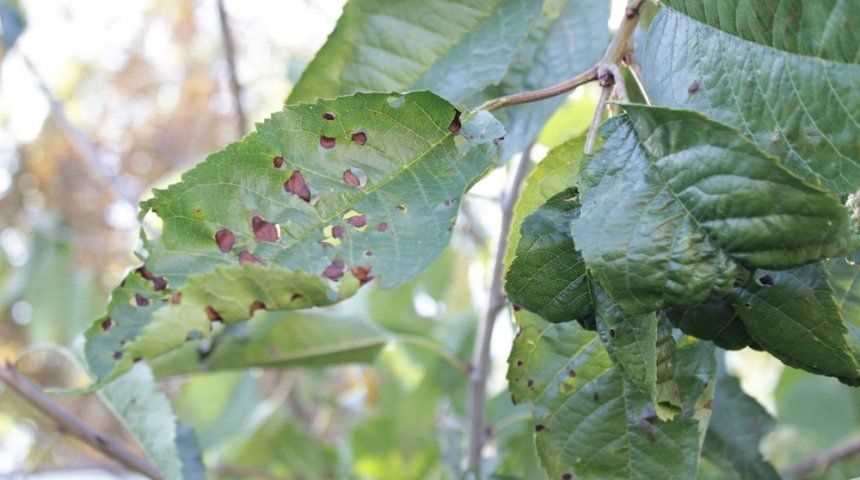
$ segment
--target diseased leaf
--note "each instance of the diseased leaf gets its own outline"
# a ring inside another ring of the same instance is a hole
[[[842,381],[852,384],[860,383],[860,357],[857,353],[856,339],[848,329],[830,283],[826,267],[822,264],[813,264],[795,269],[783,271],[757,271],[752,282],[737,291],[738,310],[745,326],[751,337],[766,350],[788,365],[815,373],[837,377]]]
[[[540,14],[540,2],[527,0],[470,0],[455,2],[440,0],[410,0],[395,2],[384,0],[352,0],[346,5],[335,29],[290,93],[288,103],[293,104],[360,92],[428,89],[455,103],[461,103],[504,77],[519,45],[525,38],[531,19]]]
[[[242,369],[253,367],[313,367],[344,363],[370,363],[391,338],[388,333],[373,324],[359,318],[341,318],[316,314],[275,311],[258,313],[250,321],[228,326],[220,332],[209,338],[193,340],[166,354],[156,358],[151,362],[158,377],[199,372]]]
[[[449,103],[426,91],[407,94],[361,94],[312,104],[287,107],[257,126],[257,130],[184,174],[181,182],[159,191],[142,205],[143,215],[152,210],[164,223],[160,237],[143,236],[147,263],[114,292],[107,314],[87,331],[86,356],[98,383],[104,383],[128,368],[135,359],[160,356],[190,340],[209,336],[212,323],[233,323],[250,318],[257,309],[290,310],[329,305],[352,295],[360,285],[373,281],[385,287],[396,286],[423,270],[447,246],[462,194],[492,166],[497,148],[494,141],[503,134],[500,125],[486,111],[464,119]]]
[[[698,464],[701,440],[709,417],[715,364],[712,348],[703,342],[686,342],[673,354],[674,378],[678,385],[683,408],[673,421],[665,422],[659,419],[649,398],[624,379],[620,370],[614,366],[595,333],[581,329],[576,323],[551,324],[533,317],[529,323],[523,324],[509,359],[509,377],[512,393],[517,399],[532,401],[535,418],[535,434],[539,455],[549,478],[607,479],[682,479],[695,478]]]
[[[572,232],[592,275],[627,313],[642,313],[673,306],[695,305],[713,297],[730,292],[738,267],[789,268],[847,251],[850,237],[847,213],[835,195],[810,185],[786,171],[775,158],[763,153],[731,129],[692,112],[628,105],[625,116],[612,120],[605,129],[606,143],[582,172],[580,183],[582,207],[580,217],[572,222]]]
[[[167,397],[158,390],[152,372],[146,365],[138,364],[127,373],[109,385],[100,390],[101,397],[140,444],[146,454],[159,469],[167,480],[197,480],[207,478],[194,431],[178,422]]]
[[[860,145],[856,140],[860,134],[860,92],[857,88],[857,79],[860,75],[860,56],[856,47],[860,40],[855,22],[860,15],[860,4],[853,1],[824,0],[819,2],[806,2],[802,0],[765,1],[745,0],[669,0],[652,24],[638,56],[643,66],[643,81],[652,101],[660,105],[698,110],[727,125],[733,125],[764,151],[784,159],[786,167],[805,178],[819,180],[830,189],[843,193],[855,192],[860,184]]]
[[[549,199],[547,203],[526,218],[522,225],[522,237],[518,246],[516,256],[506,276],[506,291],[511,301],[539,315],[550,322],[563,322],[590,317],[594,310],[591,289],[584,262],[576,249],[569,232],[569,223],[579,213],[579,203],[575,189],[568,189]]]
[[[738,350],[748,346],[758,347],[749,336],[730,298],[712,298],[699,305],[688,307],[670,309],[666,311],[667,316],[676,327],[682,330],[686,334],[705,340],[712,340],[718,347],[728,350]]]
[[[548,87],[580,73],[597,62],[605,50],[609,40],[608,22],[610,3],[602,0],[548,0],[543,2],[542,12],[534,17],[525,39],[520,45],[507,73],[498,86],[491,87],[485,93],[485,97],[495,97]],[[565,100],[564,95],[537,102],[514,106],[500,111],[499,116],[506,129],[506,136],[502,148],[501,159],[506,160],[514,153],[524,150],[528,144],[534,140],[552,114]]]
[[[733,477],[742,480],[777,480],[781,478],[772,465],[762,457],[760,445],[764,437],[774,429],[775,421],[765,409],[753,398],[749,396],[741,389],[739,381],[721,368],[717,376],[711,421],[705,439],[703,452],[706,458],[725,471],[734,473]]]

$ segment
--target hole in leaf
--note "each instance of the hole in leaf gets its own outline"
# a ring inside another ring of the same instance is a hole
[[[252,317],[256,311],[259,310],[263,310],[267,309],[265,303],[259,300],[256,300],[250,304],[249,309],[249,313]]]
[[[252,263],[257,264],[262,264],[262,261],[257,257],[246,250],[244,250],[239,253],[238,257],[241,265]]]
[[[323,271],[322,275],[330,280],[337,281],[343,276],[345,267],[344,261],[339,259],[335,259]]]
[[[769,274],[763,274],[757,278],[757,283],[761,286],[768,287],[772,287],[775,283],[772,276]]]
[[[371,281],[374,277],[370,275],[372,267],[355,266],[351,270],[351,272],[356,279],[359,280],[360,285],[363,285]]]
[[[260,215],[255,215],[252,219],[252,228],[255,238],[258,242],[275,242],[279,239],[280,235],[278,226],[265,220]]]
[[[356,132],[351,135],[351,137],[352,141],[358,145],[365,145],[367,141],[367,134],[364,132]]]
[[[306,202],[310,202],[311,193],[307,184],[303,176],[299,170],[294,170],[288,180],[283,184],[286,191],[295,195]]]
[[[456,111],[455,115],[451,122],[449,126],[449,130],[452,134],[457,135],[460,131],[462,127],[460,116],[461,115],[460,111]]]
[[[402,96],[398,95],[395,95],[391,96],[386,99],[389,106],[396,109],[401,107],[403,104],[405,100]]]
[[[688,90],[688,94],[692,95],[700,91],[701,87],[701,83],[697,80],[695,80],[689,85]]]
[[[139,294],[135,294],[134,297],[135,304],[140,307],[148,306],[150,302],[149,299]]]
[[[205,306],[205,312],[210,322],[224,322],[219,312],[211,306]]]
[[[114,325],[114,323],[111,317],[106,317],[100,324],[103,331],[107,331],[111,329]]]
[[[282,167],[284,163],[284,159],[283,156],[277,156],[273,157],[273,164],[274,168],[278,168],[278,169]]]
[[[335,120],[336,116],[333,112],[325,112],[322,114],[322,118],[326,120],[331,121]]]
[[[216,232],[214,237],[220,251],[224,253],[228,253],[233,247],[235,243],[235,235],[229,229],[223,228]]]
[[[326,149],[331,149],[335,147],[336,143],[336,139],[332,137],[322,136],[320,136],[320,146]]]

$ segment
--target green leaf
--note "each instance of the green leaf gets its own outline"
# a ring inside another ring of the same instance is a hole
[[[180,347],[151,361],[154,371],[160,377],[197,372],[243,369],[253,367],[313,367],[345,363],[371,363],[378,353],[390,340],[389,334],[373,324],[359,318],[329,316],[314,314],[274,311],[270,312],[259,312],[248,322],[232,325],[210,338],[189,341]]]
[[[255,407],[263,401],[263,397],[254,374],[248,371],[242,372],[228,372],[194,376],[187,379],[182,385],[174,398],[174,404],[177,414],[182,421],[192,426],[197,434],[201,448],[206,451],[226,444],[229,450],[230,442],[248,430],[248,417]]]
[[[783,271],[756,271],[753,281],[737,291],[738,312],[750,336],[766,350],[788,365],[815,373],[837,377],[843,381],[853,383],[860,382],[860,357],[857,353],[856,340],[849,331],[836,300],[824,264],[813,264],[795,269]]]
[[[511,301],[539,315],[550,322],[564,322],[591,316],[594,309],[591,288],[584,262],[576,249],[569,232],[569,223],[579,214],[579,203],[575,189],[568,189],[552,197],[522,223],[522,238],[518,245],[516,256],[506,276],[506,290]]]
[[[775,421],[760,404],[741,389],[739,381],[721,368],[716,381],[716,388],[710,425],[706,434],[703,452],[706,458],[726,472],[732,472],[740,480],[777,480],[781,478],[772,465],[761,456],[760,447],[762,440],[775,428]]]
[[[643,313],[666,307],[693,305],[730,292],[738,267],[789,268],[847,251],[850,237],[847,213],[835,195],[809,185],[785,170],[775,158],[763,153],[731,129],[692,112],[628,105],[625,116],[612,120],[605,129],[606,143],[582,172],[580,181],[582,208],[580,217],[572,222],[573,237],[592,275],[627,313]]]
[[[750,337],[730,298],[713,298],[699,305],[682,308],[667,309],[666,314],[675,327],[681,329],[684,333],[700,339],[713,341],[718,347],[728,350],[738,350],[748,346],[758,347]]]
[[[549,478],[565,478],[566,473],[580,479],[695,478],[699,458],[701,437],[707,424],[715,364],[712,348],[703,342],[687,342],[674,352],[674,375],[683,403],[682,412],[671,421],[665,422],[659,419],[649,398],[624,379],[621,371],[614,366],[595,333],[584,330],[574,323],[551,324],[534,317],[532,321],[523,325],[512,350],[508,373],[513,396],[533,402],[536,441],[540,458]]]
[[[384,0],[352,0],[346,5],[335,29],[290,93],[288,103],[293,104],[364,91],[398,91],[429,89],[452,102],[461,103],[504,77],[519,45],[525,37],[531,20],[540,13],[540,2],[520,0],[469,0],[458,2],[439,0],[410,0],[395,2]]]
[[[495,97],[548,87],[580,73],[597,62],[605,50],[609,40],[608,22],[610,3],[602,0],[544,0],[542,12],[533,19],[526,38],[520,45],[507,73],[500,83],[484,92],[486,97]],[[552,114],[565,100],[564,95],[537,102],[515,106],[502,110],[499,115],[507,131],[500,158],[505,161],[511,154],[524,150],[536,137]]]
[[[525,218],[547,202],[550,198],[575,184],[576,178],[581,167],[584,149],[584,137],[579,137],[568,141],[550,151],[544,159],[538,163],[525,180],[515,205],[505,258],[506,271],[508,270],[516,255],[521,236],[521,227]]]
[[[860,41],[855,21],[860,15],[860,4],[852,1],[827,0],[813,4],[799,0],[760,2],[741,0],[669,0],[652,24],[638,58],[642,64],[645,88],[655,104],[698,110],[727,125],[737,126],[747,138],[769,153],[784,159],[787,168],[807,179],[817,179],[834,191],[848,193],[857,190],[860,183],[860,145],[856,140],[860,135],[860,95],[856,80],[860,75],[860,58],[855,47]]]
[[[101,397],[140,444],[146,454],[159,469],[167,480],[195,480],[207,478],[194,431],[178,422],[167,397],[158,390],[151,370],[145,365],[139,364],[114,382],[99,391]]]
[[[503,134],[498,123],[486,111],[464,120],[450,104],[429,92],[405,94],[363,94],[307,105],[290,106],[257,126],[257,130],[184,174],[181,182],[159,191],[142,206],[143,214],[154,211],[164,223],[160,237],[143,236],[147,263],[114,292],[107,314],[87,331],[87,358],[97,381],[103,383],[128,368],[135,358],[154,358],[182,345],[189,336],[209,336],[209,320],[232,323],[248,319],[255,309],[298,309],[329,305],[352,295],[360,284],[373,280],[384,287],[396,286],[420,272],[440,254],[449,240],[462,194],[494,164],[495,139]]]

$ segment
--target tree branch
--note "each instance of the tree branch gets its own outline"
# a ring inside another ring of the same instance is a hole
[[[476,110],[480,110],[493,111],[498,109],[520,104],[535,102],[571,92],[578,87],[596,80],[597,78],[597,66],[595,65],[583,72],[569,79],[552,86],[536,90],[515,93],[505,96],[492,99],[479,106]]]
[[[0,366],[0,381],[38,410],[56,423],[60,431],[75,437],[131,470],[156,480],[162,480],[163,478],[157,467],[146,459],[138,456],[117,440],[108,437],[94,430],[49,397],[36,385],[18,371],[11,363]]]
[[[815,456],[788,468],[784,473],[790,478],[804,479],[814,474],[824,473],[827,470],[834,464],[854,456],[860,455],[860,438],[858,438],[829,450],[824,451]]]
[[[501,202],[502,216],[501,230],[496,249],[489,298],[488,307],[479,325],[474,347],[469,382],[469,407],[470,423],[468,461],[468,470],[480,476],[481,455],[486,438],[484,431],[485,427],[486,383],[490,370],[490,347],[495,320],[506,304],[506,298],[504,292],[504,260],[516,202],[523,182],[531,166],[531,156],[532,144],[524,152],[511,182]]]
[[[217,4],[220,27],[228,68],[230,86],[237,122],[236,126],[239,137],[243,136],[247,130],[247,121],[242,100],[242,88],[238,78],[236,62],[236,58],[235,45],[232,31],[224,4],[224,0],[218,0]]]

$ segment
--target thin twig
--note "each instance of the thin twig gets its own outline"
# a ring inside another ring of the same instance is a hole
[[[488,305],[484,316],[479,324],[474,346],[470,375],[469,398],[470,431],[469,436],[468,469],[480,477],[481,456],[485,440],[485,420],[486,384],[490,369],[490,347],[495,320],[506,304],[506,298],[503,291],[504,271],[504,260],[514,213],[514,207],[521,187],[531,166],[531,156],[532,144],[524,152],[509,187],[503,197],[501,205],[502,213],[501,230],[496,249]]]
[[[38,410],[56,423],[61,432],[70,434],[131,470],[142,474],[150,478],[159,480],[163,478],[158,469],[146,459],[139,456],[134,453],[118,440],[108,437],[94,430],[45,394],[40,388],[19,372],[10,362],[4,366],[0,366],[0,382],[4,383],[12,390]]]
[[[423,348],[434,353],[444,360],[450,365],[465,375],[469,373],[469,368],[467,363],[457,357],[451,352],[445,349],[444,346],[433,340],[415,335],[396,335],[393,339],[397,342],[404,344]]]
[[[610,85],[602,87],[597,106],[587,133],[584,152],[589,155],[592,153],[602,119],[603,113],[605,109],[612,91],[614,88]]]
[[[571,78],[554,85],[541,89],[516,93],[492,99],[479,106],[476,110],[482,110],[491,111],[506,107],[525,103],[529,103],[557,96],[562,94],[571,92],[578,87],[596,80],[597,78],[597,67],[594,66],[581,73]]]
[[[847,459],[851,457],[860,455],[860,438],[858,438],[829,450],[826,450],[804,461],[794,465],[788,468],[785,473],[788,478],[803,479],[815,474],[819,474],[823,473],[836,463]]]
[[[24,53],[19,51],[19,55],[25,66],[36,80],[37,86],[50,105],[50,113],[56,124],[68,139],[73,148],[89,167],[90,172],[94,174],[94,178],[110,191],[115,196],[135,204],[138,192],[129,191],[120,184],[118,177],[104,162],[105,154],[85,133],[71,122],[66,114],[64,103],[56,97],[30,59]]]
[[[228,68],[230,85],[236,117],[236,122],[237,132],[240,137],[244,135],[247,130],[247,121],[242,100],[242,88],[238,78],[234,38],[223,0],[218,0],[217,4],[220,27]]]

